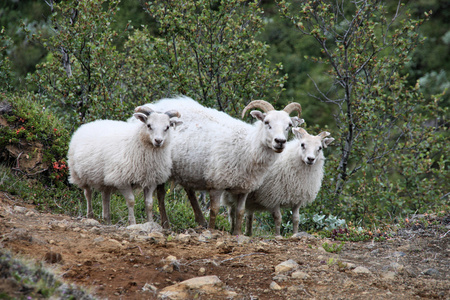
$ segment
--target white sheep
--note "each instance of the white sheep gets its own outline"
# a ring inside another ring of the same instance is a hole
[[[270,103],[260,100],[253,101],[244,109],[243,116],[247,110],[254,108],[262,109],[265,113],[256,110],[251,111],[251,115],[258,120],[253,126],[214,109],[207,108],[187,97],[179,97],[175,99],[165,99],[153,104],[148,104],[152,109],[163,110],[178,109],[183,111],[183,125],[173,136],[173,141],[177,145],[172,152],[173,165],[171,178],[186,189],[198,221],[204,220],[193,190],[200,190],[209,191],[211,201],[209,227],[214,228],[220,204],[220,194],[226,190],[234,196],[238,207],[236,221],[232,226],[232,233],[240,234],[245,205],[245,200],[248,193],[256,188],[261,184],[263,176],[267,169],[284,149],[289,129],[304,121],[296,117],[289,117],[290,113],[294,111],[301,113],[301,106],[297,103],[291,103],[282,111],[276,111]],[[162,224],[166,226],[167,218],[164,207],[164,192],[158,192]]]
[[[92,204],[92,187],[102,192],[102,217],[110,225],[110,197],[112,192],[116,190],[120,191],[126,199],[128,210],[128,220],[130,225],[135,224],[134,207],[135,202],[133,192],[133,187],[142,187],[144,192],[147,220],[152,222],[152,206],[153,202],[152,195],[157,185],[165,182],[169,178],[172,165],[169,128],[183,123],[172,118],[181,116],[176,110],[170,110],[163,113],[155,112],[147,107],[141,106],[135,109],[134,117],[142,122],[130,123],[120,121],[104,120],[96,121],[82,125],[73,135],[69,146],[68,157],[68,163],[70,174],[69,181],[83,189],[87,202],[87,217],[93,217]]]
[[[286,144],[286,148],[279,156],[277,160],[268,170],[261,186],[256,190],[250,193],[247,198],[245,207],[247,216],[246,235],[252,235],[253,212],[258,211],[270,211],[275,221],[275,231],[277,236],[280,236],[281,218],[281,212],[280,207],[292,207],[293,229],[294,234],[298,232],[299,218],[299,208],[312,202],[316,197],[320,189],[323,177],[323,169],[325,158],[322,151],[335,139],[326,137],[331,134],[327,132],[322,132],[316,136],[309,135],[304,128],[293,128],[292,130],[296,138]],[[229,194],[224,193],[221,201],[231,207],[230,211],[232,211],[234,203]],[[231,218],[234,214],[230,212]]]

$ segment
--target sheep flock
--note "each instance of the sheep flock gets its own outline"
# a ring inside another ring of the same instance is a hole
[[[274,218],[276,235],[280,235],[281,207],[293,207],[294,233],[298,231],[299,208],[313,201],[319,191],[323,177],[324,150],[333,140],[326,131],[316,136],[309,135],[305,129],[298,127],[305,121],[300,118],[302,110],[300,103],[290,103],[282,110],[276,110],[270,103],[263,100],[252,101],[242,110],[242,119],[248,112],[255,122],[250,124],[212,108],[205,107],[189,97],[181,96],[139,106],[135,110],[134,116],[127,121],[100,120],[82,125],[73,135],[69,146],[68,159],[70,176],[69,181],[83,189],[87,204],[87,217],[93,217],[92,204],[92,189],[100,191],[102,196],[102,218],[110,224],[110,197],[112,192],[119,191],[127,202],[129,224],[135,224],[133,188],[143,188],[147,220],[152,221],[153,194],[156,189],[162,227],[170,228],[164,202],[166,182],[172,181],[182,186],[186,191],[194,212],[196,222],[213,230],[221,203],[228,206],[232,234],[241,235],[245,214],[247,218],[246,235],[252,235],[253,212],[263,210],[271,212]],[[210,196],[209,224],[207,224],[194,191],[207,191]],[[296,137],[288,143],[288,135],[292,131]],[[298,116],[289,116],[295,112]]]

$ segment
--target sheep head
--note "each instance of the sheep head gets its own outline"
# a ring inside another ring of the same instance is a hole
[[[162,147],[169,134],[169,127],[175,127],[183,122],[177,120],[172,118],[180,117],[179,112],[174,110],[168,111],[164,113],[154,112],[150,107],[146,106],[140,106],[135,108],[135,112],[134,117],[141,121],[146,126],[145,135],[148,140],[152,143],[154,147]]]
[[[305,129],[301,128],[293,128],[292,131],[296,137],[299,141],[299,151],[300,157],[303,162],[308,165],[313,165],[320,159],[324,158],[322,149],[327,147],[330,143],[334,141],[334,138],[327,138],[331,134],[328,132],[322,132],[316,136],[309,135]]]
[[[269,103],[263,100],[256,100],[249,103],[244,109],[242,113],[242,118],[249,109],[256,108],[260,109],[264,112],[254,110],[250,112],[251,116],[261,121],[264,128],[263,131],[263,135],[264,143],[275,152],[280,153],[284,150],[290,128],[297,126],[304,122],[304,120],[297,117],[289,117],[290,113],[297,111],[300,117],[301,111],[301,106],[297,103],[292,103],[286,106],[283,111],[278,111]]]

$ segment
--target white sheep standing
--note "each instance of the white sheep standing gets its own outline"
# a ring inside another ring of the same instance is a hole
[[[251,125],[214,109],[204,107],[195,101],[187,97],[179,97],[174,99],[164,99],[148,106],[156,110],[165,110],[178,109],[183,112],[183,124],[172,137],[175,145],[172,154],[173,165],[171,179],[183,186],[193,198],[189,197],[196,216],[196,221],[200,222],[204,219],[195,196],[194,190],[202,190],[210,192],[210,214],[209,227],[214,228],[220,205],[220,197],[223,191],[228,191],[234,198],[238,206],[236,221],[232,226],[232,234],[241,234],[241,227],[244,214],[245,202],[248,193],[260,185],[267,169],[284,149],[289,129],[304,121],[296,117],[290,117],[289,114],[296,110],[301,115],[301,106],[297,103],[288,104],[282,111],[275,110],[271,104],[262,100],[254,100],[245,107],[243,114],[248,110],[254,108],[262,109],[264,113],[256,110],[251,111],[251,115],[258,120],[255,124]],[[158,189],[158,198],[160,209],[162,225],[168,225],[164,207],[164,188],[161,193]]]
[[[153,202],[152,195],[157,185],[165,182],[169,178],[172,165],[169,127],[174,127],[182,123],[172,118],[181,116],[178,111],[172,110],[161,113],[155,112],[146,106],[140,106],[135,109],[134,117],[142,122],[131,123],[108,120],[100,120],[82,125],[73,135],[69,146],[68,157],[68,163],[70,174],[69,181],[83,189],[87,202],[87,217],[93,217],[92,204],[92,187],[102,192],[102,217],[110,225],[110,195],[116,190],[120,191],[126,199],[128,210],[128,220],[130,225],[136,224],[134,213],[134,207],[135,201],[133,193],[133,187],[142,187],[144,191],[145,204],[148,221],[152,221],[152,206]]]
[[[247,198],[245,207],[247,216],[246,234],[252,236],[252,231],[253,215],[255,211],[270,211],[275,221],[275,231],[277,236],[280,236],[281,218],[281,211],[280,207],[292,207],[293,229],[294,234],[298,232],[299,218],[299,208],[313,202],[319,192],[324,174],[323,169],[325,158],[323,154],[323,150],[335,139],[327,136],[331,134],[327,132],[322,132],[316,136],[309,135],[305,129],[301,128],[293,128],[292,131],[297,138],[287,143],[286,148],[279,156],[277,160],[268,170],[261,186],[256,190],[250,193]],[[230,207],[230,216],[233,217],[234,202],[228,193],[224,193],[221,200]]]

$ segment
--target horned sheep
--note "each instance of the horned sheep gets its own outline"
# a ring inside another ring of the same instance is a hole
[[[69,181],[83,189],[87,204],[87,217],[93,217],[92,202],[92,187],[102,192],[102,217],[109,224],[111,223],[110,208],[110,199],[111,193],[117,190],[125,197],[128,210],[128,220],[130,225],[136,224],[134,213],[134,207],[135,201],[132,188],[140,187],[144,189],[145,204],[148,221],[152,221],[152,215],[153,193],[157,185],[163,183],[169,178],[172,165],[171,154],[170,128],[183,123],[173,118],[181,116],[176,110],[169,110],[164,113],[158,113],[144,106],[140,106],[135,109],[134,117],[140,121],[135,123],[107,120],[100,120],[82,125],[73,135],[69,146],[68,157],[68,163],[70,174]]]
[[[322,132],[316,136],[309,135],[304,128],[293,128],[292,131],[297,138],[287,143],[286,148],[276,161],[268,170],[261,186],[256,190],[250,193],[247,198],[245,207],[247,216],[246,234],[252,236],[252,231],[253,215],[255,211],[270,211],[275,221],[275,232],[278,237],[280,235],[281,219],[281,211],[280,207],[292,207],[293,229],[294,234],[298,232],[299,218],[299,208],[314,201],[320,189],[324,174],[323,169],[325,158],[323,154],[323,149],[327,147],[335,138],[327,137],[331,134],[327,132]],[[227,204],[232,212],[234,208],[234,203],[229,194],[224,193],[221,200],[225,204]],[[229,214],[233,218],[233,212]]]
[[[210,195],[210,212],[209,227],[214,228],[220,205],[220,197],[223,191],[228,191],[234,198],[238,206],[236,220],[232,227],[233,234],[240,234],[247,194],[258,187],[262,182],[263,175],[276,158],[284,149],[289,129],[304,121],[296,117],[289,117],[290,113],[296,111],[301,115],[301,106],[297,103],[288,104],[282,111],[275,110],[271,104],[262,100],[254,100],[244,108],[243,115],[250,109],[257,108],[265,112],[254,110],[249,114],[258,120],[255,124],[251,125],[214,109],[204,107],[197,102],[187,97],[179,97],[174,99],[164,99],[152,104],[147,105],[153,109],[160,110],[179,109],[183,111],[183,126],[172,136],[176,146],[172,152],[173,165],[171,178],[176,182],[182,185],[187,191],[196,216],[196,221],[203,223],[204,219],[193,191],[198,190],[208,191]],[[158,198],[163,226],[168,224],[164,206],[164,187],[158,191]]]

